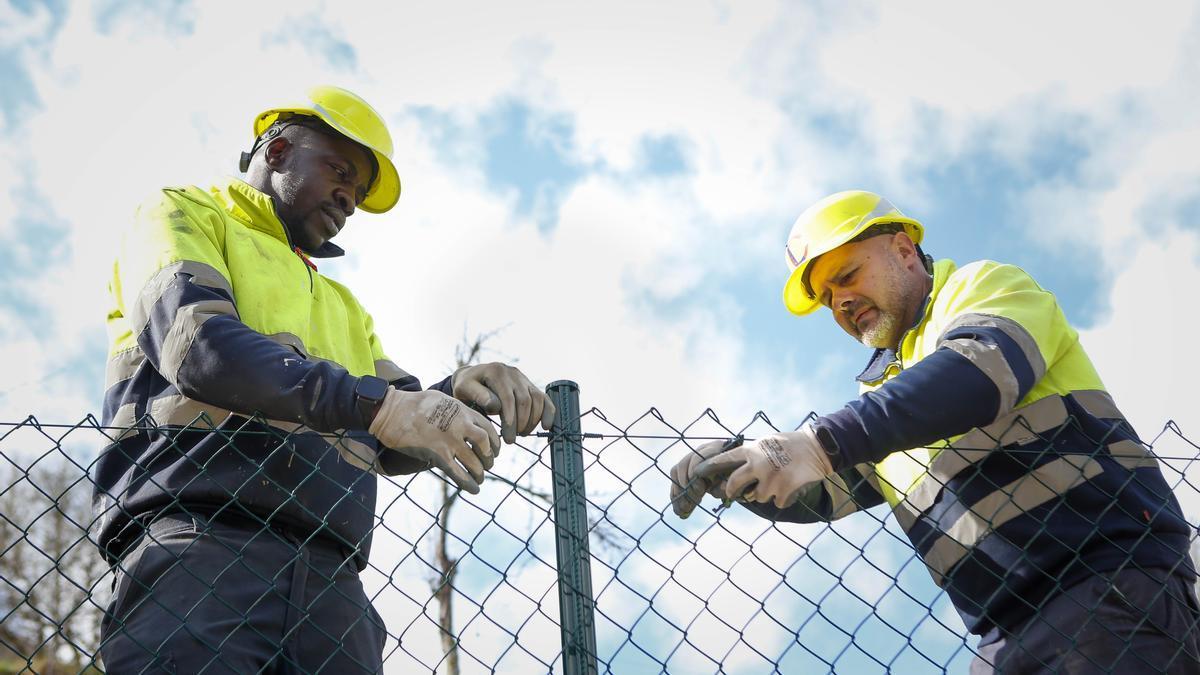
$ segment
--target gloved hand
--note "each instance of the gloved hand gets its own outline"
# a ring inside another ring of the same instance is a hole
[[[483,415],[438,391],[405,392],[390,387],[369,428],[369,433],[390,449],[429,463],[438,468],[460,488],[474,494],[479,493],[485,470],[492,466],[500,444],[494,427]]]
[[[700,503],[703,494],[707,493],[719,498],[724,498],[724,486],[721,480],[712,480],[696,475],[696,467],[705,460],[715,456],[732,446],[730,441],[717,440],[702,444],[693,449],[689,448],[688,453],[671,469],[671,500],[673,511],[678,517],[686,519]]]
[[[508,443],[514,443],[517,435],[528,435],[540,421],[543,429],[549,431],[555,418],[555,407],[546,394],[532,384],[524,374],[516,368],[500,363],[487,363],[460,368],[451,377],[453,396],[463,402],[474,404],[489,415],[499,413],[503,438]]]
[[[704,460],[694,470],[694,474],[709,482],[726,476],[725,496],[730,499],[741,499],[763,503],[772,502],[779,508],[787,508],[796,502],[805,486],[824,479],[834,473],[829,456],[810,425],[806,424],[795,432],[779,433],[762,438],[751,444],[737,447]]]

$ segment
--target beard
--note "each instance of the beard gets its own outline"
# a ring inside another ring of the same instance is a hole
[[[874,348],[893,348],[900,336],[899,326],[901,319],[893,312],[879,308],[879,315],[875,323],[864,331],[859,338],[860,342],[866,346]]]
[[[897,348],[899,340],[907,328],[903,323],[906,314],[905,309],[923,289],[894,258],[888,257],[889,265],[885,275],[887,282],[882,295],[874,305],[878,313],[877,320],[860,334],[859,341],[866,346],[874,348]]]
[[[275,211],[288,233],[291,244],[311,254],[320,248],[327,239],[323,232],[324,228],[321,205],[312,206],[302,203],[305,198],[304,188],[305,184],[292,173],[280,175],[280,179],[274,186],[276,192]]]

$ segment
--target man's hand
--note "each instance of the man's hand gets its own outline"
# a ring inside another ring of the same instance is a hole
[[[824,479],[834,472],[829,457],[810,424],[794,432],[773,434],[751,444],[729,450],[702,461],[694,470],[694,474],[705,480],[712,481],[725,477],[725,497],[731,499],[740,499],[764,503],[773,502],[777,508],[787,508],[796,502],[805,486]]]
[[[454,399],[436,391],[405,392],[390,387],[368,431],[386,447],[436,466],[460,488],[475,494],[479,493],[485,470],[491,467],[500,445],[499,439],[492,424],[482,415]]]
[[[489,363],[462,367],[452,375],[451,381],[454,397],[466,403],[473,404],[486,413],[500,415],[501,430],[504,440],[510,444],[514,443],[517,435],[528,435],[540,421],[543,429],[549,431],[554,421],[556,410],[549,398],[543,391],[534,386],[522,372],[514,367],[499,363]]]
[[[673,511],[678,517],[686,519],[700,503],[702,496],[707,493],[719,498],[724,498],[723,483],[719,480],[715,481],[696,475],[696,468],[704,461],[736,446],[734,441],[715,440],[705,443],[693,449],[689,449],[687,453],[671,470],[671,500]],[[736,440],[740,443],[740,435]]]

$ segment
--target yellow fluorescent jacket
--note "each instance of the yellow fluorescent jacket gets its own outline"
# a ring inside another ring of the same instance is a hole
[[[403,389],[419,389],[419,383],[385,356],[371,318],[346,287],[322,275],[293,247],[269,197],[237,179],[208,190],[192,187],[168,188],[141,206],[121,245],[109,286],[112,305],[107,320],[110,343],[104,410],[105,425],[124,429],[98,461],[96,507],[101,518],[102,544],[116,538],[129,522],[168,503],[222,509],[230,503],[309,530],[326,532],[365,552],[374,510],[375,473],[408,473],[425,467],[393,452],[381,453],[377,442],[366,433],[353,393],[360,375],[376,375]],[[338,247],[328,243],[317,255],[340,255]],[[167,434],[131,428],[135,426],[172,430]],[[214,428],[218,433],[196,433],[196,428]]]

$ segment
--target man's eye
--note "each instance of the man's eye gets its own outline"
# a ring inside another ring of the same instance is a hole
[[[333,169],[337,175],[339,179],[345,179],[348,173],[342,168],[333,164],[329,164]]]

